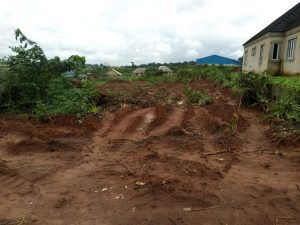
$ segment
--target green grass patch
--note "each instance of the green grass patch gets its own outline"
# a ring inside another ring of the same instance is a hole
[[[185,96],[189,103],[196,104],[201,106],[206,105],[211,103],[213,99],[211,99],[213,98],[204,92],[205,91],[199,90],[193,90],[189,88],[186,88],[184,91]]]

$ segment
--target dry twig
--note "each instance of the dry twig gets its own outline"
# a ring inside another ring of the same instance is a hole
[[[226,150],[222,151],[220,151],[208,153],[202,155],[201,157],[206,157],[207,156],[221,154],[226,153],[230,153],[230,151]]]

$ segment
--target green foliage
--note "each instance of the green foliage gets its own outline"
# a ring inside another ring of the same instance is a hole
[[[98,112],[98,108],[96,107],[94,102],[98,94],[95,90],[94,86],[87,83],[86,82],[82,88],[75,88],[71,86],[67,80],[61,78],[57,78],[50,81],[49,83],[47,100],[43,102],[42,101],[38,102],[37,106],[35,109],[35,114],[40,118],[45,118],[51,116],[71,114],[76,114],[80,116],[89,113],[94,113]]]
[[[85,63],[85,57],[76,55],[71,56],[66,60],[61,61],[58,56],[48,61],[41,47],[35,42],[29,39],[22,33],[20,29],[16,29],[15,34],[16,39],[21,44],[16,47],[10,47],[15,54],[9,57],[5,62],[1,59],[1,64],[0,71],[3,67],[3,63],[7,68],[6,73],[0,87],[0,110],[4,111],[28,113],[34,113],[39,117],[46,117],[61,114],[68,114],[72,113],[82,115],[90,112],[95,113],[99,109],[94,105],[94,100],[97,94],[93,86],[85,83],[82,88],[76,88],[68,81],[61,77],[61,73],[71,69],[83,70]]]
[[[212,101],[212,97],[206,94],[206,93],[201,90],[193,90],[189,88],[186,88],[184,92],[185,95],[188,101],[193,104],[204,105],[210,104]]]
[[[300,90],[290,89],[291,88],[286,88],[282,90],[282,92],[280,98],[275,101],[271,102],[267,110],[268,114],[269,112],[269,117],[274,118],[279,120],[283,120],[288,121],[291,125],[298,126],[300,129]]]
[[[176,80],[181,83],[187,83],[194,79],[198,76],[198,70],[196,69],[181,69],[179,70],[178,70],[176,74],[177,78]]]
[[[84,56],[75,55],[71,55],[66,61],[66,62],[69,66],[69,70],[80,70],[84,69],[85,65],[85,63],[86,61]]]
[[[271,96],[271,85],[269,77],[265,75],[259,75],[251,73],[247,73],[249,74],[240,74],[239,78],[236,81],[239,87],[242,103],[246,104],[247,105],[251,105],[261,103],[262,99],[269,99]]]
[[[297,127],[300,131],[300,77],[271,77],[271,83],[281,88],[281,93],[275,101],[271,101],[269,106],[267,110],[270,118],[287,122],[290,126]]]
[[[46,93],[47,84],[50,77],[47,68],[47,60],[43,51],[37,44],[29,39],[18,29],[15,32],[15,38],[20,42],[20,46],[11,48],[15,55],[8,57],[7,63],[9,70],[6,75],[4,83],[2,87],[0,109],[4,110],[23,111],[29,111],[35,107],[37,101],[45,97]]]
[[[276,77],[268,75],[259,75],[251,73],[245,74],[240,74],[232,71],[232,68],[228,67],[205,66],[203,67],[199,67],[201,77],[205,77],[214,80],[223,86],[232,88],[239,98],[240,96],[243,104],[250,105],[254,105],[252,104],[263,106],[267,114],[267,117],[270,118],[272,125],[274,131],[272,135],[277,139],[282,140],[291,137],[297,141],[300,137],[300,77]],[[276,99],[272,99],[272,87],[279,87],[281,91],[279,95]]]

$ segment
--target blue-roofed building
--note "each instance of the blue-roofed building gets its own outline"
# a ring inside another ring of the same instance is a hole
[[[197,59],[196,58],[196,63],[202,65],[219,65],[230,66],[241,67],[242,65],[241,63],[236,60],[224,57],[217,55],[213,55],[205,57]]]
[[[68,71],[62,74],[63,77],[71,79],[71,78],[75,78],[76,73],[74,72],[76,71],[71,71],[73,70],[69,71]]]

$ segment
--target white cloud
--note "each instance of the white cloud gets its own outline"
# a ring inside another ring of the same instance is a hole
[[[41,45],[48,57],[58,56],[65,58],[72,54],[85,55],[88,62],[93,63],[107,62],[114,65],[129,64],[132,60],[136,63],[182,61],[193,60],[197,57],[201,57],[211,54],[222,54],[229,57],[237,58],[242,55],[242,44],[255,34],[290,8],[299,2],[295,0],[274,2],[270,0],[263,1],[259,0],[244,1],[232,0],[223,1],[217,0],[115,0],[90,0],[80,1],[58,0],[45,1],[35,0],[0,0],[0,57],[6,56],[11,53],[8,46],[16,44],[13,35],[13,30],[18,27],[30,38]]]

